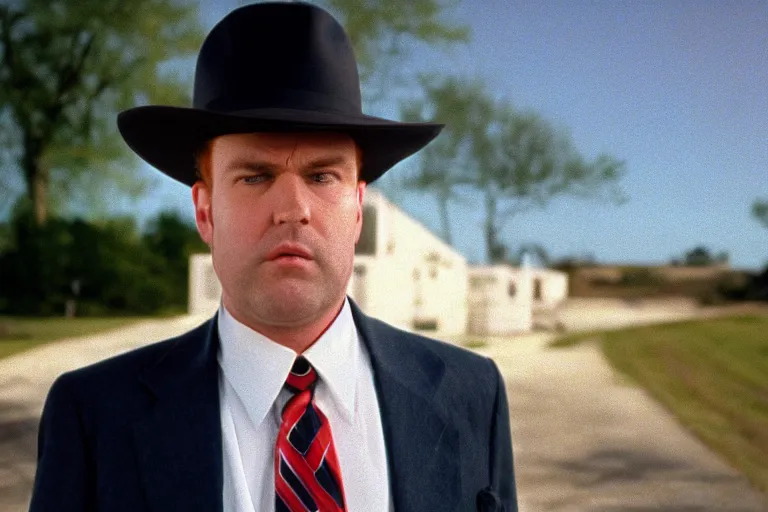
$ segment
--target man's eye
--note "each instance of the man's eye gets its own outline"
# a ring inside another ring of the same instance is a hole
[[[332,182],[335,178],[334,174],[330,172],[322,172],[318,173],[314,173],[311,177],[314,182],[321,183],[328,183]]]
[[[246,176],[241,179],[247,184],[255,184],[262,183],[268,180],[270,177],[266,174],[259,174]]]

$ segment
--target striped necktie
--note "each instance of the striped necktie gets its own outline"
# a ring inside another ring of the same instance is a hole
[[[304,357],[299,356],[296,360],[287,378],[286,387],[294,393],[283,409],[282,418],[275,449],[275,468],[276,512],[344,512],[345,504],[340,468],[334,446],[329,422],[323,413],[315,406],[313,396],[317,373]]]

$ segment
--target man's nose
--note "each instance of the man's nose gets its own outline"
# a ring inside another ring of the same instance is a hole
[[[293,223],[308,224],[310,219],[310,214],[309,201],[307,195],[306,185],[300,176],[285,173],[277,177],[270,191],[273,195],[272,200],[274,201],[273,216],[273,223],[276,225],[287,223]]]

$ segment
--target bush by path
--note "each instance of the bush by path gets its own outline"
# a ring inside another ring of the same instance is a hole
[[[188,262],[190,254],[208,250],[197,234],[195,227],[175,212],[162,212],[141,232],[131,218],[87,222],[81,219],[51,218],[42,226],[37,226],[30,216],[22,213],[0,227],[0,314],[20,316],[51,316],[64,315],[68,304],[76,303],[76,315],[97,317],[135,315],[172,314],[186,310],[188,290]]]

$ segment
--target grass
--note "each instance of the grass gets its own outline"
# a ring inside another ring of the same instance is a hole
[[[483,348],[487,346],[487,340],[480,338],[472,337],[461,341],[462,346],[466,348],[474,349]]]
[[[135,318],[74,318],[70,319],[59,317],[43,318],[0,317],[0,359],[56,340],[101,332],[132,324],[141,319]]]
[[[571,333],[560,336],[553,341],[549,346],[556,348],[565,348],[574,346],[582,342],[587,340],[600,338],[606,332],[602,331],[585,331],[581,332]]]
[[[610,363],[647,389],[652,395],[673,412],[682,423],[747,476],[758,489],[768,492],[768,315],[752,315],[623,329],[616,331],[581,333],[562,337],[552,345],[564,347],[589,339],[597,340]]]

